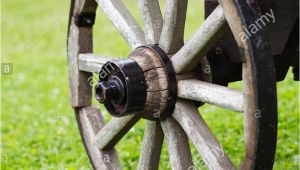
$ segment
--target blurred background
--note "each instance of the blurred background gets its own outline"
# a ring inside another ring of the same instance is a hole
[[[66,49],[67,25],[70,1],[62,1],[54,0],[50,1],[42,0],[37,1],[29,0],[1,0],[1,63],[9,67],[10,73],[1,76],[1,169],[45,169],[49,170],[64,169],[92,169],[90,165],[82,144],[72,108],[70,108],[68,82]],[[293,81],[290,71],[285,80],[277,84],[278,90],[279,126],[276,159],[274,169],[299,169],[299,144],[298,83]],[[243,147],[243,116],[239,114],[211,106],[206,105],[199,110],[209,126],[235,164],[239,164],[244,154]],[[99,8],[97,15],[94,31],[94,52],[108,56],[125,57],[130,51],[128,46]],[[136,169],[146,121],[142,120],[135,126],[130,131],[116,147],[119,157],[124,169]],[[188,39],[201,24],[203,20],[203,0],[189,0],[185,38]],[[166,145],[164,145],[161,157],[160,169],[171,169]],[[140,24],[139,12],[135,0],[124,0],[127,5]],[[195,148],[191,145],[195,166],[200,169],[206,169]],[[230,87],[241,88],[241,82],[231,83]],[[110,119],[108,113],[102,108],[106,120]],[[164,12],[164,1],[161,1],[161,7]]]

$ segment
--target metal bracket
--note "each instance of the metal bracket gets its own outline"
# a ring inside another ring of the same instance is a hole
[[[94,13],[84,13],[77,15],[75,18],[75,24],[80,27],[92,27],[94,25],[95,21],[96,14]]]

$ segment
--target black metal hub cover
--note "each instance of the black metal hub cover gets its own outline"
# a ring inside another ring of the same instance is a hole
[[[99,83],[95,87],[95,91],[96,99],[101,103],[103,103],[107,110],[114,116],[118,117],[127,115],[143,110],[146,98],[146,90],[145,81],[143,73],[141,69],[135,61],[131,59],[126,59],[122,60],[118,60],[110,61],[103,65],[100,71],[99,76]]]
[[[120,60],[113,60],[103,65],[99,73],[99,83],[95,87],[95,93],[96,99],[106,107],[106,108],[112,115],[117,117],[124,116],[131,114],[139,114],[143,117],[150,120],[163,119],[169,116],[173,111],[175,106],[177,95],[177,85],[176,76],[171,62],[167,54],[160,48],[156,45],[150,45],[146,46],[140,46],[128,56],[135,55],[145,62],[139,66],[138,62],[135,59],[131,58]],[[147,90],[149,83],[151,84],[152,79],[150,80],[145,79],[144,73],[142,67],[142,65],[148,64],[144,57],[150,57],[145,54],[150,51],[152,51],[155,57],[159,58],[160,63],[164,69],[168,84],[168,93],[166,107],[161,107],[164,109],[159,111],[159,117],[152,116],[152,112],[157,112],[157,109],[161,109],[160,107],[150,110],[143,110],[148,107],[147,103],[151,105],[153,101],[147,101]],[[146,114],[148,116],[142,116]]]

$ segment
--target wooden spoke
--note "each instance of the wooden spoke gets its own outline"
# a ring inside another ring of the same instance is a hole
[[[243,25],[241,18],[240,20],[240,15],[238,9],[234,6],[234,2],[232,0],[228,0],[231,2],[227,3],[226,1],[220,0],[219,1],[220,5],[222,8],[224,12],[224,15],[232,32],[233,32],[234,37],[239,47],[249,46],[247,44],[247,43],[240,38],[239,35],[245,31]]]
[[[171,165],[173,170],[176,170],[189,169],[193,166],[192,157],[189,145],[189,142],[187,137],[181,126],[171,117],[170,117],[165,120],[161,122],[162,127],[167,141],[170,158]]]
[[[167,0],[166,11],[164,19],[163,27],[160,40],[159,43],[163,50],[164,49],[168,54],[172,54],[176,53],[183,45],[184,43],[184,31],[186,15],[187,7],[188,0]]]
[[[158,0],[139,0],[139,6],[141,15],[144,23],[145,39],[146,44],[158,44],[159,40],[161,34],[163,21]]]
[[[220,37],[228,28],[222,8],[219,5],[204,22],[202,25],[196,32],[192,37],[171,59],[174,69],[176,73],[180,73],[188,71],[192,69],[197,65],[198,65],[201,59],[207,52],[210,48]]]
[[[158,169],[160,157],[163,141],[163,136],[164,138],[163,132],[161,126],[159,122],[152,121],[148,121],[146,129],[144,135],[142,150],[140,154],[139,162],[138,164],[138,168],[136,169],[149,170],[153,170]]]
[[[115,117],[107,124],[101,130],[96,136],[95,138],[96,138],[97,145],[99,149],[104,150],[113,148],[119,141],[134,125],[140,118],[139,116],[134,115],[130,115],[128,116],[116,118]]]
[[[78,60],[79,70],[87,72],[95,73],[99,73],[100,70],[103,65],[107,62],[112,60],[113,58],[108,57],[98,56],[88,53],[86,54],[80,54]]]
[[[104,12],[111,21],[115,27],[132,48],[133,49],[134,49],[139,46],[144,44],[144,34],[132,15],[130,13],[121,0],[97,0],[98,4],[102,8]]]
[[[237,90],[228,88],[223,86],[213,84],[193,79],[194,80],[182,80],[178,82],[178,97],[194,100],[203,102],[211,104],[236,111],[241,112],[243,111],[243,106],[244,102],[243,97],[243,93]]]
[[[206,163],[209,169],[216,169],[233,170],[234,167],[231,161],[225,153],[222,147],[214,136],[194,105],[189,101],[178,101],[176,104],[174,113],[172,115],[182,127],[189,137]]]
[[[88,106],[90,107],[79,108],[81,109],[76,109],[76,115],[81,134],[82,134],[82,139],[88,152],[90,160],[93,164],[93,168],[97,170],[105,170],[114,169],[119,170],[121,169],[116,152],[113,149],[102,151],[98,149],[94,140],[95,135],[99,132],[104,125],[104,122],[103,117],[100,112],[96,107],[94,107]]]

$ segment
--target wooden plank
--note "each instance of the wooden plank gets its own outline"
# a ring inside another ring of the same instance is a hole
[[[69,82],[70,90],[71,104],[73,108],[79,107],[90,106],[92,97],[92,88],[88,80],[92,75],[92,74],[84,72],[79,71],[79,68],[77,60],[80,53],[92,53],[93,51],[92,31],[92,27],[79,27],[75,24],[75,20],[78,15],[82,13],[95,13],[97,5],[94,1],[90,0],[84,0],[80,1],[75,1],[72,4],[70,14],[68,33],[68,48],[67,46],[68,54],[68,64]]]
[[[89,106],[90,107],[79,108],[81,109],[76,109],[76,115],[82,138],[91,162],[95,170],[109,170],[113,169],[118,170],[122,169],[118,160],[117,154],[116,153],[113,149],[102,151],[98,149],[94,141],[95,140],[95,136],[101,129],[104,125],[104,121],[103,117],[98,108]]]
[[[228,29],[225,17],[222,9],[219,5],[212,13],[204,22],[200,28],[196,32],[189,41],[187,41],[183,47],[175,54],[173,56],[171,59],[174,69],[177,74],[191,70],[198,65],[201,59],[214,44]]]
[[[110,61],[114,58],[109,57],[99,56],[89,53],[85,54],[80,54],[78,60],[79,70],[87,72],[95,73],[99,73],[100,70],[103,65],[109,61]]]
[[[171,117],[170,117],[165,120],[161,121],[161,126],[162,124],[163,131],[166,137],[170,159],[171,167],[172,165],[172,170],[176,170],[191,169],[193,166],[192,157],[189,145],[189,142],[186,134],[183,130],[181,126]]]
[[[237,90],[222,86],[197,80],[196,79],[193,79],[189,80],[182,80],[178,82],[178,96],[182,98],[194,100],[203,102],[215,105],[226,109],[230,109],[238,112],[242,112],[243,110],[243,106],[244,102],[243,93]]]
[[[159,165],[160,156],[163,143],[163,139],[164,137],[160,122],[152,121],[147,121],[147,126],[145,130],[142,148],[137,169],[142,170],[157,170]]]
[[[144,45],[144,34],[142,30],[121,0],[96,0],[104,12],[111,21],[115,27],[132,48],[133,49],[134,49],[139,46]]]
[[[173,54],[175,53],[183,46],[184,42],[184,31],[186,16],[187,6],[188,0],[167,0],[166,11],[164,18],[164,21],[161,35],[159,43],[160,46],[165,52],[169,54]]]
[[[145,36],[145,40],[146,44],[158,44],[159,40],[161,34],[163,21],[158,0],[139,0],[139,7],[142,19],[143,19],[144,24]]]
[[[191,101],[182,101],[178,100],[176,104],[174,114],[173,112],[172,117],[179,123],[193,143],[207,165],[209,169],[216,169],[233,170],[234,166],[229,158],[225,153],[223,149],[201,116],[196,108]]]
[[[121,117],[115,118],[117,117],[112,118],[108,124],[106,124],[96,136],[95,138],[96,138],[97,145],[99,149],[104,150],[113,148],[119,141],[135,124],[140,118],[139,116],[133,115],[128,115],[130,116]]]

